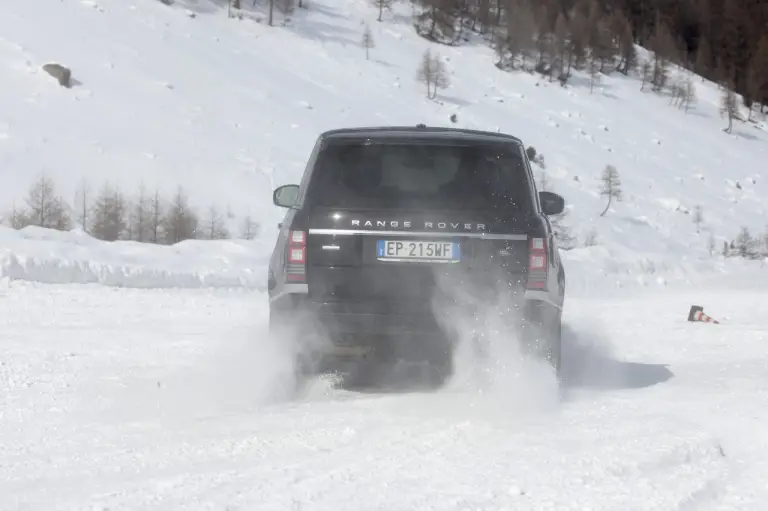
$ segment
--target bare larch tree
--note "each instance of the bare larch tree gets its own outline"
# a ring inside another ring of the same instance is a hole
[[[210,240],[217,240],[229,238],[229,232],[225,224],[223,216],[215,205],[212,205],[209,209],[207,217],[205,221],[205,227],[204,238]]]
[[[71,220],[68,206],[60,197],[56,195],[53,180],[44,174],[30,187],[26,200],[27,210],[18,213],[17,221],[22,227],[32,225],[45,228],[67,230],[71,228]]]
[[[425,84],[427,88],[427,98],[432,99],[436,97],[438,89],[446,88],[450,84],[445,67],[438,55],[433,56],[428,48],[424,53],[417,75],[418,80]]]

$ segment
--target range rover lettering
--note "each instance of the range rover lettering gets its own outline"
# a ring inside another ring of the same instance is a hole
[[[271,331],[284,340],[300,344],[297,357],[302,376],[329,371],[360,375],[403,359],[424,360],[437,369],[442,382],[449,376],[456,339],[445,323],[456,310],[471,317],[478,301],[461,302],[466,295],[502,289],[515,299],[517,321],[508,325],[509,342],[518,342],[560,371],[561,319],[565,288],[565,276],[548,216],[563,212],[564,198],[548,191],[537,191],[523,142],[514,136],[497,133],[419,125],[415,127],[378,127],[332,130],[319,135],[300,184],[282,185],[273,191],[274,204],[287,209],[269,265],[268,286]]]

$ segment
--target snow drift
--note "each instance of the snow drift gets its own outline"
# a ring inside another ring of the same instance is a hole
[[[94,238],[79,229],[66,232],[32,227],[16,230],[0,226],[0,278],[48,283],[96,283],[108,286],[136,288],[176,288],[231,287],[264,290],[272,244],[264,240],[190,240],[168,246],[128,241],[105,242]],[[710,260],[682,257],[678,254],[645,257],[622,246],[615,245],[578,248],[562,253],[567,273],[567,290],[569,294],[587,294],[627,288],[661,288],[705,282],[720,281],[732,285],[754,283],[758,278],[768,282],[768,264],[764,261],[718,258]]]
[[[265,288],[268,247],[259,241],[205,241],[191,240],[168,246],[156,245],[127,241],[105,242],[92,238],[80,229],[67,232],[30,227],[17,231],[0,226],[0,278],[48,283],[97,283],[109,286],[143,288],[241,287],[259,289]]]

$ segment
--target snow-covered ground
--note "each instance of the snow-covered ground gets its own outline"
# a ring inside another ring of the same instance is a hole
[[[0,289],[3,354],[0,369],[0,508],[34,510],[112,509],[407,510],[541,510],[545,509],[640,510],[762,510],[768,503],[768,350],[768,321],[764,313],[764,293],[647,293],[632,298],[572,301],[566,316],[568,393],[559,405],[547,370],[510,360],[514,367],[495,385],[482,387],[468,383],[437,392],[362,393],[335,389],[321,382],[299,401],[282,402],[279,390],[289,368],[284,352],[264,334],[263,294],[252,290],[138,290],[15,282]],[[722,324],[686,323],[687,307],[702,304]]]

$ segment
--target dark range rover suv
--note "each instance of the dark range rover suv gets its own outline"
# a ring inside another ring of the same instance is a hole
[[[519,320],[510,326],[510,343],[522,339],[524,346],[548,360],[559,372],[561,312],[564,300],[565,277],[548,216],[561,213],[565,204],[561,196],[548,192],[537,192],[522,140],[505,134],[421,126],[413,127],[382,127],[333,130],[320,135],[310,157],[300,185],[284,185],[274,190],[274,204],[288,209],[270,263],[268,282],[271,330],[301,344],[300,366],[311,373],[330,371],[362,371],[403,358],[425,359],[449,374],[453,341],[440,318],[437,296],[454,304],[471,289],[480,295],[502,289],[514,297]]]

